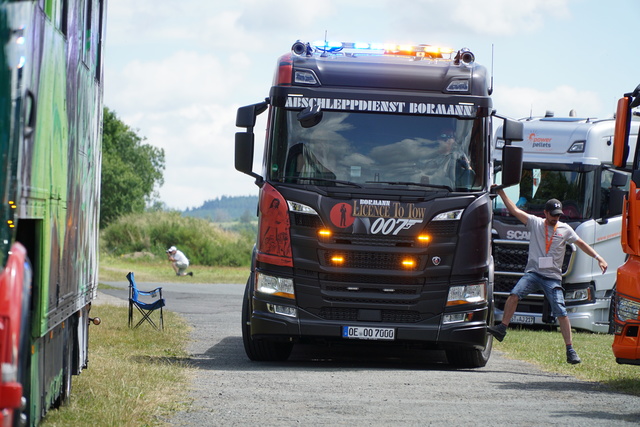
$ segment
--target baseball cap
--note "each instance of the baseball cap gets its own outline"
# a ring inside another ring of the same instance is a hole
[[[173,252],[177,250],[175,246],[171,246],[166,252],[168,253]]]
[[[546,202],[544,210],[549,211],[550,215],[554,216],[563,214],[562,205],[562,204],[559,200],[555,199],[551,199]]]

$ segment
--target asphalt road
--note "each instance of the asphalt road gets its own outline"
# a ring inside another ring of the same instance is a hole
[[[369,348],[333,348],[298,346],[287,363],[252,363],[244,354],[240,326],[243,285],[182,283],[150,284],[138,283],[144,291],[162,285],[168,309],[183,314],[194,327],[191,342],[188,349],[195,372],[190,393],[194,401],[188,411],[177,413],[168,423],[181,426],[383,426],[459,426],[482,425],[536,426],[547,425],[578,426],[640,426],[640,398],[613,392],[600,384],[578,381],[572,377],[544,372],[527,363],[508,359],[495,350],[486,368],[454,370],[444,363],[444,357],[436,352],[373,351]],[[127,300],[127,282],[109,283],[122,289],[105,290],[97,302],[111,302],[110,296]]]

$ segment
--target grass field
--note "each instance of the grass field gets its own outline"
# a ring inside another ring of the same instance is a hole
[[[165,311],[165,331],[160,333],[145,325],[131,331],[128,326],[128,308],[111,306],[95,307],[103,323],[98,326],[91,326],[88,368],[83,371],[81,375],[73,377],[73,387],[70,403],[57,410],[50,411],[41,425],[48,426],[80,427],[87,426],[143,426],[162,425],[172,412],[187,408],[190,402],[187,393],[191,373],[187,365],[188,356],[185,350],[190,330],[185,321],[177,314]]]
[[[617,364],[611,348],[613,341],[613,335],[574,331],[573,338],[573,345],[582,360],[582,364],[574,365],[567,364],[563,339],[559,331],[538,330],[511,328],[502,344],[494,340],[494,349],[502,351],[510,358],[524,360],[534,364],[543,370],[571,376],[587,381],[599,382],[609,386],[614,390],[640,396],[640,366]]]
[[[118,281],[127,281],[126,276],[128,272],[133,271],[137,281],[161,283],[173,282],[177,279],[170,263],[164,259],[156,259],[152,260],[146,259],[140,260],[123,257],[103,256],[100,259],[100,268],[99,279],[101,282]],[[249,267],[213,267],[194,265],[189,268],[188,271],[193,271],[193,277],[182,277],[178,280],[186,280],[196,283],[246,283],[249,273]]]

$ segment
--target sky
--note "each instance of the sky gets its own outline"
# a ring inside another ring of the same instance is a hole
[[[574,109],[579,117],[611,118],[618,98],[640,85],[640,52],[636,24],[640,16],[639,0],[318,0],[312,3],[295,0],[138,0],[108,0],[105,52],[104,104],[149,144],[165,150],[164,184],[157,189],[161,201],[169,208],[183,210],[202,206],[205,201],[227,196],[258,195],[254,179],[234,170],[234,134],[242,129],[234,127],[237,108],[264,100],[268,95],[278,57],[288,52],[296,40],[310,42],[325,39],[347,42],[359,41],[406,44],[423,44],[470,49],[478,62],[494,72],[493,104],[498,114],[514,118],[543,115],[549,110],[562,117]],[[260,171],[265,122],[263,113],[256,127],[255,173]]]

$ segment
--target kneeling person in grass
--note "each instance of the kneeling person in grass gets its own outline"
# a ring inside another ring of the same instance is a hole
[[[189,261],[182,251],[177,250],[176,246],[171,246],[166,252],[174,270],[177,276],[193,276],[193,272],[186,272],[186,270],[189,266]]]

